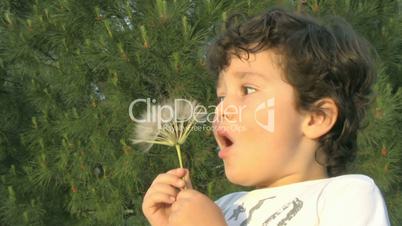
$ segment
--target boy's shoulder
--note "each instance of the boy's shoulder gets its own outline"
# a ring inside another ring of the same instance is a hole
[[[346,174],[330,178],[335,181],[347,181],[361,183],[374,183],[374,181],[370,176],[363,174]]]
[[[318,205],[320,220],[323,225],[335,225],[332,223],[336,222],[336,225],[344,225],[348,223],[355,225],[390,225],[387,211],[387,207],[384,199],[383,194],[372,178],[366,175],[360,174],[349,174],[336,177],[328,183],[323,192]]]
[[[354,190],[355,189],[372,190],[378,188],[374,181],[370,176],[362,174],[348,174],[339,176],[336,177],[330,178],[330,180],[326,187],[326,192],[334,191],[338,191],[344,189],[350,189]]]

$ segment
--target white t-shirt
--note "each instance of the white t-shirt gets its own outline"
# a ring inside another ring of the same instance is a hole
[[[359,174],[350,174],[323,179],[311,180],[275,187],[258,189],[247,192],[237,192],[226,195],[215,201],[215,202],[221,209],[229,226],[319,226],[389,226],[390,224],[386,206],[380,190],[371,178],[365,175]]]

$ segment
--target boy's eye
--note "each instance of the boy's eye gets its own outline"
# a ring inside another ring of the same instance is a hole
[[[242,92],[246,95],[252,94],[252,93],[256,92],[256,88],[251,87],[247,86],[242,86]],[[217,102],[218,104],[222,102],[224,100],[225,96],[217,96]]]
[[[244,86],[242,87],[244,94],[246,94],[247,95],[255,92],[257,90],[255,88],[246,86]]]

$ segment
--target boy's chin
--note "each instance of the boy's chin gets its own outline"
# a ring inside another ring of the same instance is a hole
[[[226,166],[225,169],[225,175],[229,182],[235,185],[246,187],[250,187],[254,186],[254,184],[251,180],[250,182],[250,178],[249,174],[245,173],[237,173],[232,170],[226,169]]]

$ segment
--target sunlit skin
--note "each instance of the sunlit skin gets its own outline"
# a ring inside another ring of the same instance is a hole
[[[221,101],[216,109],[217,121],[214,135],[221,149],[224,145],[217,131],[224,130],[232,139],[233,143],[227,156],[223,158],[226,176],[232,183],[244,186],[251,186],[259,188],[274,187],[309,180],[327,178],[326,169],[315,161],[314,156],[318,144],[316,140],[333,126],[337,116],[336,104],[330,99],[323,99],[324,107],[328,108],[329,115],[320,115],[296,110],[295,91],[291,85],[284,81],[283,71],[278,65],[278,56],[272,51],[264,51],[256,54],[251,54],[248,60],[232,56],[229,66],[220,73],[217,90],[217,94]],[[256,106],[271,98],[275,98],[274,113],[274,131],[270,132],[260,126],[257,121],[263,124],[268,124],[268,109],[259,110],[255,115]],[[241,109],[236,115],[233,110],[223,109]]]

